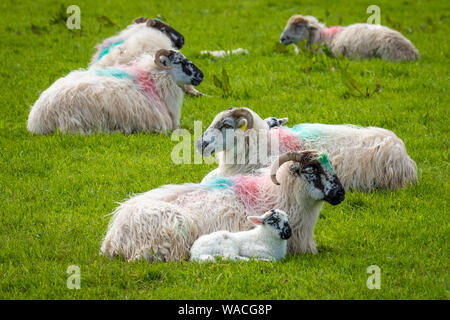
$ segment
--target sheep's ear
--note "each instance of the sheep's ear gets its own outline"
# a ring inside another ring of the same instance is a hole
[[[280,125],[282,125],[288,122],[288,117],[286,117],[278,120]]]
[[[240,120],[239,118],[238,125],[237,127],[241,129],[243,131],[245,131],[247,128],[247,120],[245,118],[241,118]]]
[[[248,216],[247,219],[253,223],[257,225],[262,225],[263,223],[263,218],[258,216]]]

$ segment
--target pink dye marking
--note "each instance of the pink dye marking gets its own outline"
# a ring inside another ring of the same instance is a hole
[[[235,193],[240,199],[243,204],[247,207],[253,208],[258,207],[264,207],[264,203],[261,203],[261,194],[266,190],[265,186],[272,184],[269,176],[239,176],[233,179],[233,189]]]
[[[287,128],[271,128],[270,133],[277,136],[279,143],[280,152],[282,153],[290,151],[297,151],[302,149],[302,145],[297,137]]]
[[[322,39],[323,39],[328,42],[330,41],[339,33],[344,29],[342,26],[333,26],[333,27],[321,29],[320,34]]]
[[[135,83],[148,95],[154,98],[160,99],[158,92],[157,92],[155,84],[154,79],[152,79],[151,74],[139,68],[138,64],[133,63],[132,67],[130,67],[130,71],[133,75],[135,79]]]

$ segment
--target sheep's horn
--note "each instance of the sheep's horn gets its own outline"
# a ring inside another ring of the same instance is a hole
[[[144,17],[140,17],[135,19],[134,20],[133,22],[137,24],[140,23],[147,22],[145,21],[149,20],[148,18]]]
[[[249,129],[253,128],[254,121],[253,118],[253,114],[248,110],[244,108],[236,108],[238,109],[233,109],[231,112],[232,115],[237,118],[242,117],[244,117],[247,121],[247,128]]]
[[[318,154],[318,152],[317,151],[305,150],[306,151],[296,152],[287,152],[279,156],[279,157],[273,164],[271,168],[271,179],[274,184],[279,185],[281,185],[280,184],[276,178],[276,175],[278,170],[285,162],[290,161],[300,162],[301,163],[305,161],[305,157],[310,156],[314,154]]]
[[[172,69],[172,66],[165,66],[165,65],[161,63],[160,58],[162,56],[166,56],[167,58],[170,54],[171,53],[170,50],[164,49],[160,49],[156,54],[154,62],[160,67],[166,70]]]
[[[156,25],[156,21],[153,19],[148,19],[146,23],[148,27],[152,27]]]

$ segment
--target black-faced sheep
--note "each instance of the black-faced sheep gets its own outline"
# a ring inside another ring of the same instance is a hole
[[[171,50],[178,50],[182,48],[184,44],[184,39],[183,35],[170,26],[159,20],[141,17],[134,20],[133,24],[129,25],[125,30],[121,31],[118,35],[105,39],[101,44],[97,45],[97,51],[91,59],[90,66],[101,67],[99,68],[112,67],[118,64],[127,64],[144,54],[149,54],[154,56],[158,50],[162,49]],[[203,95],[190,84],[180,84],[180,87],[187,93],[192,96]]]
[[[203,74],[196,66],[179,52],[162,49],[157,52],[155,57],[144,55],[129,65],[118,65],[114,67],[102,68],[92,68],[88,70],[74,71],[59,79],[43,92],[33,106],[29,115],[27,128],[31,132],[37,134],[47,134],[58,130],[64,133],[80,133],[87,134],[98,131],[102,132],[119,131],[130,133],[138,131],[168,131],[179,127],[183,94],[178,84],[190,84],[197,85],[203,80]]]
[[[251,226],[246,217],[260,215],[274,208],[287,212],[292,230],[292,236],[288,241],[288,253],[317,253],[313,231],[324,201],[336,205],[345,199],[345,191],[327,159],[326,155],[313,151],[282,154],[274,164],[270,172],[266,170],[258,176],[246,175],[238,175],[226,178],[215,178],[207,184],[198,184],[166,185],[136,196],[123,203],[115,210],[101,248],[102,253],[109,257],[119,255],[129,260],[139,259],[144,256],[149,260],[159,260],[166,261],[187,259],[192,245],[199,236],[221,230],[227,230],[232,232],[249,230]]]

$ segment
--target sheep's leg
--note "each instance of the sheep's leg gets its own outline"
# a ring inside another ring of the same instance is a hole
[[[183,91],[191,96],[196,97],[205,96],[205,94],[195,89],[194,86],[190,85],[181,85],[180,87]]]

